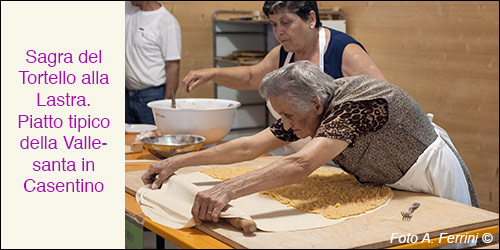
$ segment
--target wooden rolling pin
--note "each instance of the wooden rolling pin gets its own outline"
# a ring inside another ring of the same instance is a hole
[[[252,233],[256,231],[257,229],[256,224],[253,220],[249,220],[241,218],[222,218],[222,219],[227,221],[228,222],[236,228],[245,232],[243,233]],[[128,188],[126,185],[125,190],[125,191],[134,197],[136,196],[136,192],[137,191],[132,188]],[[144,162],[142,161],[138,161],[143,164]]]
[[[224,220],[225,220],[238,229],[242,230],[246,233],[252,233],[256,231],[257,229],[256,224],[253,220],[249,220],[241,218],[224,218]]]

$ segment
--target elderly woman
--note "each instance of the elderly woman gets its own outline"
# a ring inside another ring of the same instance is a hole
[[[188,93],[198,86],[211,80],[226,87],[234,89],[257,90],[262,79],[266,74],[291,62],[303,60],[310,61],[319,67],[322,71],[335,78],[358,75],[369,75],[381,80],[386,80],[360,43],[345,33],[322,26],[319,15],[316,1],[265,1],[263,11],[268,18],[273,30],[274,35],[280,44],[270,51],[262,61],[255,65],[224,68],[213,68],[190,71],[183,80],[184,90]],[[302,140],[302,144],[298,142],[284,149],[287,154],[299,150],[308,140]],[[276,119],[280,118],[268,103],[271,112]]]
[[[230,200],[257,192],[271,189],[303,181],[313,171],[331,159],[362,183],[384,184],[396,188],[411,191],[428,193],[470,205],[478,206],[477,198],[466,166],[454,148],[445,142],[416,101],[405,92],[393,84],[367,76],[356,76],[334,80],[309,61],[302,61],[287,65],[266,75],[259,88],[261,94],[282,117],[275,124],[255,135],[241,138],[198,152],[174,156],[152,165],[144,175],[143,180],[146,184],[153,183],[153,188],[158,188],[164,180],[181,167],[206,164],[224,164],[249,160],[292,141],[309,136],[314,137],[304,148],[269,165],[223,182],[210,189],[197,194],[191,212],[197,224],[204,220],[217,221],[221,211]]]

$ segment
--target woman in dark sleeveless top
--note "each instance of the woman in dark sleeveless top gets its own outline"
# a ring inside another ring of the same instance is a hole
[[[269,19],[269,21],[273,28],[273,32],[276,38],[281,44],[272,49],[261,62],[255,65],[223,68],[212,68],[190,71],[183,80],[184,90],[189,93],[193,89],[211,80],[228,88],[254,90],[258,88],[263,77],[268,73],[284,65],[287,53],[293,53],[290,62],[305,60],[310,61],[319,67],[326,73],[335,78],[358,75],[369,75],[381,80],[386,80],[382,74],[366,52],[361,44],[345,33],[328,28],[323,28],[320,20],[316,1],[266,1],[263,7],[263,11]],[[325,42],[320,46],[322,38]]]

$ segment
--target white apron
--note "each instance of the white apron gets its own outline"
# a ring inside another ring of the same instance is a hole
[[[283,147],[285,155],[291,154],[297,152],[305,146],[313,138],[307,137],[294,142],[293,142]],[[320,28],[319,35],[319,67],[322,72],[324,72],[324,49],[326,41],[326,37],[324,28]],[[269,99],[266,104],[274,118],[279,119],[280,115],[273,109]],[[283,65],[284,66],[290,63],[293,53],[294,52],[288,52],[287,56]],[[330,160],[329,164],[334,164]]]
[[[467,182],[459,161],[446,142],[454,148],[448,135],[445,130],[441,128],[434,123],[432,124],[438,136],[434,142],[422,153],[414,164],[402,178],[395,183],[388,186],[398,189],[409,191],[428,193],[434,195],[459,202],[464,204],[471,205],[470,195]],[[431,122],[432,122],[433,114],[427,114]]]

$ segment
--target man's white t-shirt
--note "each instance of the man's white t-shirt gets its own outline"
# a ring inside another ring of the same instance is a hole
[[[179,24],[175,17],[162,6],[158,9],[153,11],[141,11],[139,7],[133,5],[127,0],[126,7],[126,43],[125,47],[126,51],[125,61],[126,83],[126,88],[130,90],[138,90],[161,85],[166,82],[166,76],[165,61],[177,60],[181,60],[181,33]]]

